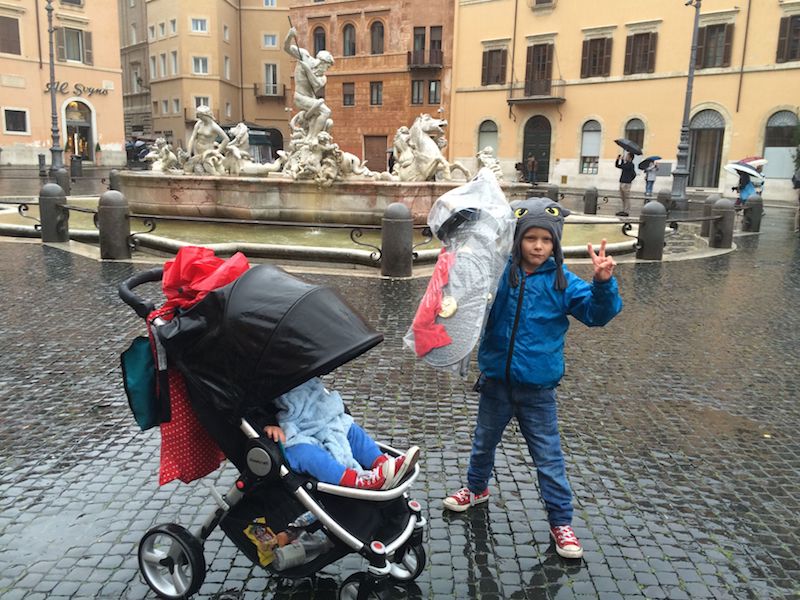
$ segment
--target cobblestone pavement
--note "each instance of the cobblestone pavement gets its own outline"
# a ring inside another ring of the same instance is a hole
[[[576,323],[567,342],[568,374],[558,392],[569,475],[576,494],[576,529],[587,550],[583,561],[563,561],[550,548],[545,516],[525,446],[516,428],[510,426],[498,451],[491,502],[462,515],[443,514],[440,499],[462,483],[467,464],[477,396],[470,391],[476,373],[464,380],[431,370],[416,361],[400,342],[427,281],[423,278],[399,281],[315,273],[307,278],[337,287],[387,337],[383,344],[327,377],[342,392],[356,417],[377,438],[400,448],[415,442],[423,447],[423,472],[413,491],[430,519],[426,547],[430,562],[416,583],[396,589],[393,597],[450,599],[795,598],[800,594],[798,474],[800,470],[800,385],[798,378],[800,315],[800,243],[791,231],[789,211],[768,211],[762,235],[737,237],[738,250],[718,257],[680,262],[622,264],[617,268],[626,309],[608,327],[591,331]],[[117,298],[116,285],[143,265],[101,263],[36,242],[0,240],[0,596],[4,599],[154,598],[137,572],[136,547],[141,535],[154,524],[175,521],[194,529],[213,506],[204,483],[157,485],[159,437],[156,431],[139,432],[129,414],[120,379],[117,355],[144,326]],[[352,555],[325,569],[314,582],[284,583],[269,579],[216,530],[206,544],[207,576],[198,599],[335,598],[337,584],[364,564]],[[208,478],[227,489],[235,473],[228,467]],[[587,277],[589,266],[578,263],[573,270]]]

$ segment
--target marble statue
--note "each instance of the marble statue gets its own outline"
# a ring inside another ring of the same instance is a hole
[[[401,181],[419,181],[452,180],[452,170],[460,170],[466,179],[470,179],[470,171],[457,162],[449,163],[444,157],[442,150],[448,144],[443,131],[447,126],[447,120],[432,117],[428,114],[420,114],[410,128],[403,126],[398,129],[393,141],[393,146],[395,161],[393,172]]]
[[[190,137],[187,150],[189,157],[183,165],[184,172],[188,174],[200,174],[223,175],[225,171],[223,165],[224,154],[230,139],[219,124],[214,119],[210,107],[203,105],[197,107],[196,114],[197,120]],[[222,141],[218,143],[216,140],[221,137]]]
[[[299,111],[295,117],[305,132],[307,139],[311,140],[324,131],[328,132],[334,122],[330,119],[331,111],[324,98],[317,95],[324,89],[327,79],[325,73],[333,64],[334,60],[330,52],[322,49],[315,58],[305,49],[300,47],[296,44],[297,30],[292,26],[287,33],[284,43],[284,50],[298,60],[294,71],[295,83],[294,102]]]
[[[232,137],[225,147],[223,153],[222,166],[225,172],[231,175],[239,175],[246,163],[251,162],[252,158],[250,154],[247,150],[249,147],[249,129],[245,123],[241,122],[228,131]]]
[[[502,169],[499,160],[494,155],[494,150],[491,146],[487,146],[478,152],[476,156],[479,164],[479,169],[485,167],[490,170],[498,181],[503,181],[503,176]]]
[[[151,169],[156,172],[180,172],[181,168],[178,158],[164,137],[158,137],[150,150],[143,160],[153,163]]]

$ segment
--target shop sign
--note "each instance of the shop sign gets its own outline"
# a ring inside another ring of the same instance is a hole
[[[74,83],[71,88],[69,82],[64,82],[56,81],[54,87],[57,92],[64,95],[87,96],[100,95],[107,95],[109,90],[104,88],[99,88],[86,85],[82,83]],[[50,82],[47,82],[45,86],[44,93],[50,93],[51,87]]]

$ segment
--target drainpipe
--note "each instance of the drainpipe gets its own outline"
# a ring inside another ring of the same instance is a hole
[[[43,67],[43,60],[41,42],[40,15],[39,17],[39,0],[35,0],[36,27],[37,35],[37,42],[39,61],[39,66],[41,70]]]
[[[243,44],[242,21],[242,3],[239,1],[238,14],[239,36],[240,80],[240,97],[241,119],[242,123],[246,120],[245,116],[244,101],[244,89],[243,66]]]
[[[511,70],[509,88],[509,99],[511,99],[513,95],[514,73],[516,42],[518,11],[518,6],[519,0],[515,0],[514,9],[514,18],[512,36]],[[513,104],[509,104],[509,109],[508,116],[516,123],[516,117],[513,113]]]
[[[739,112],[743,81],[743,76],[745,57],[747,46],[751,9],[751,0],[748,0],[746,21],[743,46],[741,63],[740,65],[738,86],[736,108],[736,112]]]

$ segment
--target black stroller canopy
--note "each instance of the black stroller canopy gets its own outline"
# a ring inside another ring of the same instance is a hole
[[[338,294],[329,288],[302,281],[273,266],[260,265],[252,268],[228,285],[213,291],[201,301],[169,322],[158,330],[172,365],[178,367],[185,377],[193,403],[199,402],[223,412],[225,417],[234,420],[246,413],[248,408],[277,397],[313,377],[323,375],[357,357],[382,341],[384,336],[370,327]]]

